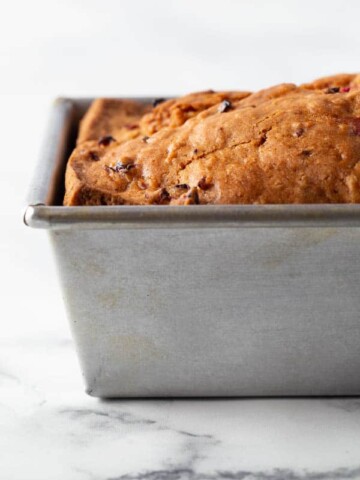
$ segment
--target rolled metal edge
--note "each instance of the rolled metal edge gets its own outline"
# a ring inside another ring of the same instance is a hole
[[[360,227],[360,205],[214,205],[192,206],[129,206],[55,207],[38,204],[29,206],[24,214],[24,221],[26,225],[36,228],[58,229],[91,228],[96,229],[181,228],[235,228],[266,227],[272,228],[281,227]]]

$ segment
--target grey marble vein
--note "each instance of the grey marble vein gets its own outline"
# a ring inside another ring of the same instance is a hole
[[[354,398],[348,397],[350,398],[342,399],[328,399],[323,401],[328,405],[328,406],[349,412],[353,412],[358,411],[360,412],[360,398]]]
[[[212,435],[206,434],[197,434],[186,431],[181,430],[177,430],[178,433],[189,437],[196,438],[212,439],[213,437]]]
[[[83,408],[76,409],[72,409],[68,408],[59,410],[59,413],[64,414],[70,414],[74,419],[89,416],[94,416],[103,417],[110,420],[115,420],[120,422],[124,424],[135,425],[133,424],[146,425],[151,425],[156,423],[156,421],[150,419],[142,418],[136,418],[135,416],[125,412],[124,413],[116,411],[105,411],[93,409],[81,409]]]

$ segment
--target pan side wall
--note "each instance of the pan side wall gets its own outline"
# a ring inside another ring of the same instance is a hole
[[[359,244],[360,228],[315,228],[236,228],[113,230],[55,230],[49,232],[54,248],[68,314],[89,394],[102,397],[339,395],[360,394]]]

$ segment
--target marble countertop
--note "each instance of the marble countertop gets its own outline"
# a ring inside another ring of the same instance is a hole
[[[213,479],[234,480],[360,479],[360,399],[235,399],[193,400],[100,400],[87,396],[84,392],[72,341],[65,334],[62,338],[29,336],[21,339],[1,341],[0,402],[0,480],[116,480],[121,479],[174,480]]]

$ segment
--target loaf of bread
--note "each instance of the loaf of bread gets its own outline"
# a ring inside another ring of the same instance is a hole
[[[164,101],[155,101],[154,105],[128,100],[96,99],[81,122],[77,144],[67,164],[64,205],[148,205],[233,204],[360,203],[360,75],[343,74],[319,79],[305,85],[283,84],[257,92],[217,92],[209,91],[191,94],[181,98]]]

